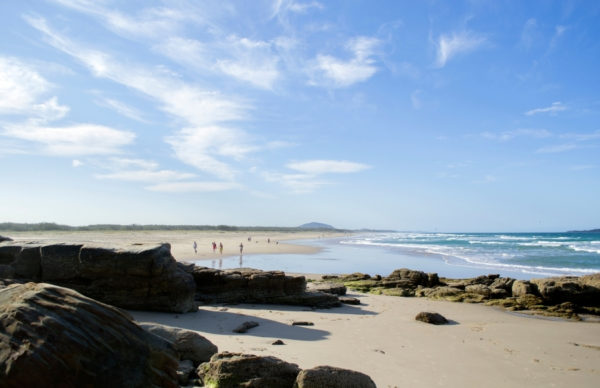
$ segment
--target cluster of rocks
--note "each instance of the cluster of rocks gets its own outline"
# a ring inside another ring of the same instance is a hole
[[[453,279],[439,278],[437,274],[405,269],[394,270],[388,277],[375,276],[359,273],[340,276],[324,276],[325,282],[337,282],[357,291],[398,296],[413,296],[462,302],[481,303],[501,306],[511,310],[532,310],[537,313],[567,317],[577,319],[581,313],[600,315],[600,274],[587,275],[579,277],[571,276],[526,280],[518,280],[497,275],[489,275],[466,279]]]
[[[177,262],[171,254],[170,244],[149,245],[133,245],[124,250],[78,244],[48,244],[15,242],[7,241],[0,243],[0,279],[11,279],[17,281],[45,282],[73,289],[87,296],[108,304],[128,309],[178,312],[197,311],[197,303],[263,303],[297,305],[324,308],[339,306],[341,302],[337,295],[317,290],[307,290],[305,277],[301,276],[288,276],[279,271],[263,271],[251,269],[219,270]]]
[[[0,290],[0,387],[58,386],[65,387],[92,386],[173,387],[185,386],[252,387],[287,387],[291,388],[346,387],[372,388],[376,386],[368,376],[358,372],[326,366],[301,371],[298,366],[273,357],[223,352],[219,354],[216,346],[196,332],[152,323],[137,323],[124,311],[84,296],[73,290],[44,283],[12,284]]]

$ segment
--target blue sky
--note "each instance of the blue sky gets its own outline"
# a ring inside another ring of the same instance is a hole
[[[592,1],[235,1],[118,1],[66,0],[28,1],[7,0],[0,3],[0,173],[2,178],[0,221],[27,222],[49,221],[77,225],[100,223],[273,225],[294,226],[313,220],[344,228],[385,228],[436,231],[550,231],[600,226],[600,3]]]

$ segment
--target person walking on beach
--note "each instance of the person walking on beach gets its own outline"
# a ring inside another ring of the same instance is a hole
[[[220,255],[221,254],[223,253],[223,245],[221,241],[219,244]]]
[[[239,247],[240,249],[240,255],[242,255],[244,246],[243,247],[243,243],[240,243]]]
[[[195,254],[197,254],[197,242],[195,241],[194,240],[193,247]]]
[[[217,248],[216,242],[213,241],[212,243],[213,253],[217,252],[216,251],[216,247]]]

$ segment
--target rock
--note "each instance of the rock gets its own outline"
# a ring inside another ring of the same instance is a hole
[[[437,325],[447,324],[448,323],[447,319],[440,314],[439,313],[429,312],[420,312],[415,318],[415,320],[421,321],[423,322],[432,324]]]
[[[505,291],[509,292],[509,296],[512,289],[512,286],[515,280],[516,279],[508,278],[496,278],[490,286],[491,289],[497,288],[507,290]]]
[[[513,283],[511,288],[512,296],[516,297],[523,296],[529,294],[535,294],[532,286],[530,282],[528,281],[515,280]]]
[[[194,363],[190,360],[183,360],[179,362],[177,372],[176,370],[179,386],[185,386],[189,384],[190,377],[195,370]]]
[[[481,295],[487,298],[491,295],[491,291],[489,287],[485,285],[481,284],[475,284],[473,285],[469,285],[465,287],[465,292]]]
[[[72,290],[43,283],[12,284],[0,291],[0,387],[43,387],[50,386],[73,387],[93,386],[162,387],[177,387],[177,360],[175,350],[168,342],[147,332],[133,322],[126,312],[86,297]]]
[[[363,280],[368,280],[372,278],[369,274],[357,273],[352,273],[354,274],[344,275],[338,278],[344,282],[349,282]],[[323,279],[327,279],[324,276]]]
[[[416,271],[403,268],[394,271],[387,277],[382,279],[382,285],[385,287],[416,288],[417,286],[428,287],[432,287],[438,285],[439,281],[437,274],[427,274],[421,271]]]
[[[180,360],[191,360],[196,366],[203,362],[209,361],[210,357],[218,352],[217,346],[195,331],[149,322],[142,322],[138,324],[147,331],[164,339],[173,344]]]
[[[325,308],[339,306],[340,303],[336,296],[320,292],[306,292],[306,280],[304,276],[286,276],[282,271],[263,271],[245,268],[233,270],[220,270],[203,267],[194,267],[193,274],[196,284],[196,299],[205,303],[262,303],[300,305]]]
[[[536,286],[539,294],[546,303],[559,304],[565,302],[570,302],[584,306],[600,306],[600,273],[593,275],[588,275],[580,278],[571,276],[537,279],[532,279],[530,282]]]
[[[303,321],[293,321],[292,324],[294,326],[313,326],[314,324],[313,322]]]
[[[0,246],[0,264],[8,265],[14,269],[13,277],[46,282],[74,289],[91,298],[126,309],[177,312],[197,311],[194,300],[195,284],[192,276],[181,268],[172,257],[169,244],[132,246],[128,249],[122,250],[76,244],[46,244],[15,242],[2,242]]]
[[[346,287],[342,284],[338,283],[324,282],[312,282],[307,284],[307,290],[310,291],[324,292],[326,293],[338,295],[345,295],[347,291]]]
[[[318,366],[314,368],[303,370],[299,373],[294,384],[293,388],[320,388],[324,387],[333,388],[376,388],[376,386],[369,376],[359,372],[328,366]]]
[[[492,288],[489,297],[493,299],[500,299],[509,297],[510,295],[509,291],[503,288]]]
[[[425,288],[417,291],[417,296],[424,296],[432,298],[445,299],[443,298],[451,297],[463,294],[465,292],[458,288],[446,286],[440,286],[442,287],[430,288]]]
[[[8,241],[12,241],[14,240],[9,237],[4,236],[0,235],[0,242]]]
[[[213,356],[210,361],[202,364],[197,369],[197,373],[204,383],[205,386],[212,387],[227,388],[242,387],[292,387],[300,370],[296,364],[291,364],[274,357],[264,357],[247,354],[223,352]]]
[[[279,339],[275,341],[271,344],[274,345],[285,345],[285,343],[281,340]]]
[[[358,298],[350,297],[339,297],[340,302],[344,304],[355,305],[360,305],[360,301]]]
[[[240,333],[245,333],[250,329],[259,326],[259,325],[257,322],[253,321],[249,321],[242,323],[242,324],[233,330],[233,332]]]

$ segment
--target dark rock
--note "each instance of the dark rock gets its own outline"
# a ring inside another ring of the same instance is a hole
[[[195,311],[196,307],[194,300],[195,284],[192,276],[177,265],[170,252],[170,244],[163,244],[152,246],[133,246],[128,250],[119,250],[75,244],[45,244],[14,242],[0,243],[0,265],[8,265],[13,268],[13,272],[2,271],[12,277],[46,282],[74,289],[87,296],[109,304],[128,309],[180,312]]]
[[[355,305],[360,305],[360,301],[358,298],[350,297],[339,297],[340,302],[344,304]]]
[[[420,312],[415,318],[415,320],[421,321],[427,323],[437,325],[447,324],[448,323],[447,319],[440,314],[439,313],[427,312]]]
[[[318,366],[314,368],[303,370],[299,373],[294,384],[293,388],[321,388],[325,387],[330,388],[376,388],[375,384],[370,377],[362,373],[350,370],[343,369],[330,366]]]
[[[4,236],[0,235],[0,242],[8,241],[12,241],[14,240],[9,237]]]
[[[509,296],[512,290],[512,286],[515,280],[516,279],[508,278],[496,278],[490,286],[491,289],[497,288],[506,290],[509,294]]]
[[[345,295],[347,291],[346,287],[342,284],[338,283],[324,282],[312,282],[307,284],[307,290],[310,291],[323,292],[338,295]]]
[[[464,293],[464,291],[458,288],[446,286],[440,286],[442,287],[430,288],[425,288],[417,290],[416,296],[424,296],[436,299],[442,299],[459,295]]]
[[[581,277],[577,277],[569,276],[539,279],[532,279],[531,283],[535,285],[539,294],[546,303],[559,304],[565,302],[571,302],[579,305],[588,306],[600,306],[600,274],[594,274]]]
[[[138,324],[147,331],[164,339],[171,343],[179,356],[179,360],[191,360],[196,366],[203,362],[209,361],[210,357],[218,352],[217,346],[195,331],[148,322],[142,322]]]
[[[0,291],[0,386],[5,387],[82,387],[86,386],[177,387],[177,360],[175,350],[167,341],[148,333],[132,321],[129,315],[123,311],[86,297],[72,290],[43,283],[14,284]]]
[[[313,322],[303,321],[294,321],[293,320],[292,325],[297,326],[313,326],[314,324]]]
[[[178,382],[180,386],[185,386],[189,384],[190,378],[195,371],[194,363],[190,360],[181,360],[178,365],[177,374]]]
[[[439,280],[436,275],[431,274],[431,276],[421,271],[416,271],[403,268],[394,271],[387,277],[382,280],[384,287],[418,288],[416,286],[430,287],[435,286]],[[437,282],[434,284],[430,284],[430,279]]]
[[[509,297],[510,295],[509,291],[503,288],[492,288],[489,297],[493,299],[500,299]]]
[[[271,344],[274,345],[285,345],[285,343],[281,340],[279,339],[275,341]]]
[[[254,321],[248,321],[243,323],[233,330],[233,332],[240,333],[245,333],[250,329],[259,326],[259,323],[258,323]]]
[[[474,285],[469,285],[465,287],[465,292],[481,295],[485,297],[490,297],[491,293],[491,289],[487,286],[482,284],[472,284]]]
[[[352,273],[354,274],[344,275],[338,278],[344,282],[347,282],[363,280],[368,280],[372,277],[368,274],[358,273]]]
[[[197,369],[197,373],[204,383],[205,386],[212,387],[227,388],[242,387],[262,387],[266,388],[285,387],[292,387],[297,376],[300,370],[296,364],[291,364],[274,357],[264,357],[247,354],[223,352],[213,356],[209,362],[201,364]]]

